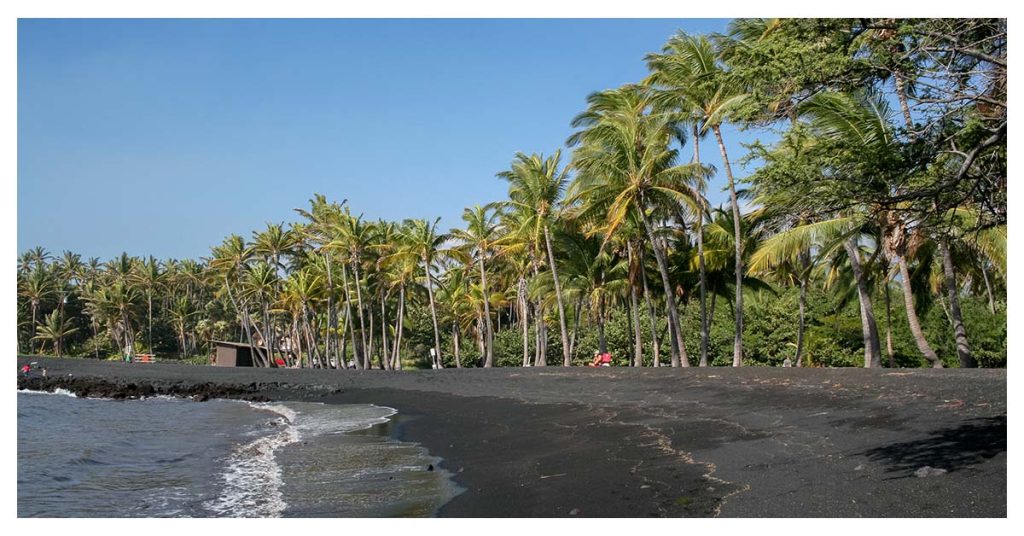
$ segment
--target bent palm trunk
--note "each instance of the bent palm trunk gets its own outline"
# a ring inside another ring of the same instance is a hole
[[[563,353],[563,366],[571,366],[571,361],[570,350],[569,346],[564,304],[562,296],[550,239],[548,227],[545,225],[544,229],[545,241],[549,262],[554,284],[559,315],[560,331]]]
[[[862,334],[864,342],[865,359],[864,368],[875,368],[880,367],[880,345],[877,326],[872,307],[870,293],[865,274],[860,263],[859,252],[854,239],[844,241],[843,245],[848,257],[856,283],[860,308],[862,328]]]
[[[915,309],[908,265],[904,257],[899,255],[898,261],[901,278],[901,285],[903,292],[908,323],[917,346],[926,359],[930,362],[933,368],[942,368],[942,362],[926,340]]]
[[[427,284],[429,302],[432,320],[436,354],[433,358],[433,363],[437,369],[443,368],[443,363],[441,351],[438,322],[430,272],[429,263],[425,260],[423,261],[425,272],[425,276]]]
[[[720,149],[728,181],[732,209],[734,228],[735,262],[735,326],[733,366],[737,367],[742,365],[743,350],[742,346],[743,318],[742,274],[743,270],[740,214],[734,180],[728,156],[721,133],[720,127],[716,125],[713,130]]]
[[[946,239],[940,239],[939,246],[941,251],[944,274],[944,281],[950,305],[950,310],[954,331],[958,356],[961,368],[971,368],[976,366],[971,353],[965,328],[963,323],[953,264]]]
[[[671,346],[671,363],[674,368],[681,365],[680,352],[680,340],[678,314],[670,280],[668,273],[667,263],[664,257],[664,253],[661,249],[661,245],[654,235],[648,216],[640,209],[641,216],[648,238],[651,243],[659,269],[665,292],[666,307],[668,315],[668,327]]]

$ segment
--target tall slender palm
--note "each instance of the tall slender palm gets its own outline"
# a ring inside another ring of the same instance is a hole
[[[664,90],[661,94],[663,103],[669,103],[691,120],[699,122],[702,131],[711,130],[717,142],[728,184],[732,211],[735,251],[735,324],[733,366],[742,366],[743,303],[742,288],[743,269],[740,232],[741,226],[741,217],[733,172],[722,133],[722,124],[748,99],[744,87],[723,68],[716,47],[706,36],[690,36],[680,32],[671,38],[665,46],[662,54],[653,54],[646,57],[652,73],[649,82]]]
[[[326,247],[339,252],[352,271],[354,277],[353,282],[356,298],[356,312],[359,322],[361,344],[358,345],[362,359],[359,368],[369,368],[370,361],[369,350],[371,343],[366,329],[365,310],[362,295],[364,281],[361,267],[364,262],[364,254],[370,246],[373,233],[372,227],[362,221],[362,216],[352,216],[347,208],[333,227],[334,238]],[[343,277],[348,277],[343,269]],[[347,286],[347,280],[343,283]]]
[[[427,289],[433,327],[434,341],[434,354],[432,358],[434,367],[438,369],[443,368],[443,355],[441,350],[439,324],[434,293],[433,272],[439,257],[443,253],[442,246],[450,239],[447,234],[437,232],[437,226],[440,221],[440,217],[432,222],[421,219],[405,220],[400,234],[402,243],[397,254],[416,259],[421,265],[423,270],[424,284]]]
[[[248,298],[244,295],[239,293],[241,282],[247,269],[247,265],[253,254],[251,246],[244,241],[240,236],[233,234],[226,238],[221,245],[212,248],[212,257],[209,262],[211,273],[219,281],[221,290],[227,295],[238,316],[244,334],[250,346],[255,347]],[[256,363],[262,366],[269,366],[269,361],[265,355],[257,349],[254,353]]]
[[[560,286],[554,254],[551,244],[551,227],[559,222],[559,203],[568,183],[568,170],[560,167],[561,152],[557,151],[547,158],[539,154],[527,155],[523,153],[517,153],[509,170],[498,173],[497,176],[509,182],[509,200],[505,204],[512,210],[520,213],[520,230],[528,233],[534,245],[543,243],[546,254],[549,269],[552,275],[559,316],[563,355],[563,366],[571,366],[571,360],[564,302]],[[546,364],[543,360],[538,365]],[[538,317],[538,326],[541,321]]]
[[[153,352],[153,342],[152,338],[153,328],[153,299],[164,281],[164,272],[162,268],[162,264],[152,256],[149,257],[134,265],[134,269],[131,277],[136,286],[142,290],[145,295],[147,303],[147,343],[148,351]]]
[[[32,265],[35,266],[27,277],[19,278],[19,285],[18,294],[29,301],[31,310],[31,325],[29,351],[34,353],[38,321],[38,312],[41,305],[53,292],[53,283],[45,266]]]
[[[464,248],[470,249],[469,254],[478,268],[481,282],[481,290],[484,298],[482,302],[484,313],[484,344],[485,348],[484,367],[493,367],[493,341],[494,335],[489,302],[490,294],[487,277],[486,262],[494,247],[494,243],[499,239],[497,216],[493,203],[483,206],[478,205],[464,210],[462,218],[466,223],[466,229],[453,229],[451,234],[454,239],[462,243]]]

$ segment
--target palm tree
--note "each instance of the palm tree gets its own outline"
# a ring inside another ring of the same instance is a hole
[[[329,361],[324,359],[320,353],[311,323],[314,305],[324,296],[323,279],[309,268],[292,272],[284,282],[282,292],[282,301],[295,305],[296,317],[296,339],[299,343],[299,356],[301,360],[301,342],[304,338],[309,363],[323,368],[329,365]]]
[[[529,236],[533,244],[539,244],[542,238],[546,251],[549,270],[551,270],[558,310],[563,353],[563,366],[571,366],[571,357],[569,353],[569,342],[563,297],[561,291],[554,255],[551,244],[551,227],[558,223],[558,205],[568,183],[568,172],[566,168],[559,169],[561,152],[557,151],[547,158],[539,154],[527,155],[523,153],[517,153],[509,170],[498,173],[497,176],[509,182],[509,200],[505,204],[510,210],[520,213],[518,231]],[[542,356],[537,365],[542,366],[546,365],[546,356]],[[538,327],[542,323],[538,319]]]
[[[741,218],[733,173],[721,130],[722,125],[748,98],[741,83],[730,75],[721,65],[718,50],[706,36],[695,37],[680,33],[671,38],[664,48],[663,54],[652,54],[647,57],[648,65],[652,72],[649,82],[663,89],[661,103],[669,102],[688,119],[701,123],[701,131],[711,130],[718,144],[728,183],[732,211],[735,251],[735,326],[733,366],[741,366],[743,353],[742,341],[743,323],[742,282],[743,270],[740,232]]]
[[[250,346],[254,348],[254,361],[261,366],[269,366],[269,362],[263,354],[256,348],[252,331],[252,324],[247,296],[238,292],[242,280],[248,267],[248,263],[253,254],[252,247],[239,236],[233,234],[223,240],[223,244],[212,248],[213,257],[208,261],[211,272],[221,283],[221,289],[228,297],[238,316],[242,330]]]
[[[357,358],[358,368],[370,369],[370,360],[369,349],[371,342],[367,337],[366,325],[362,295],[363,279],[360,267],[364,263],[363,255],[370,246],[373,232],[372,227],[365,224],[362,220],[362,216],[352,217],[347,208],[336,222],[332,229],[334,238],[326,247],[340,252],[352,271],[354,278],[353,284],[355,288],[357,312],[360,331],[360,345],[356,345],[353,340],[354,347],[358,347],[361,358]],[[343,267],[343,282],[347,293],[348,289],[347,274]]]
[[[77,332],[77,328],[70,327],[59,314],[59,310],[53,310],[46,318],[44,324],[40,326],[38,332],[32,339],[44,341],[51,341],[54,349],[55,355],[60,358],[63,354],[62,341],[68,336]]]
[[[804,102],[800,111],[811,118],[812,125],[821,136],[844,143],[849,148],[845,154],[849,160],[847,173],[854,173],[867,171],[877,175],[877,194],[884,198],[892,192],[891,183],[902,181],[903,177],[886,176],[894,160],[900,158],[891,124],[892,112],[883,97],[867,94],[820,93]],[[942,368],[942,362],[926,340],[915,308],[907,257],[913,253],[915,243],[919,243],[922,238],[905,215],[898,211],[898,205],[887,208],[866,207],[869,212],[873,212],[881,228],[880,245],[888,258],[895,258],[899,270],[908,322],[916,344],[923,355],[936,368]],[[859,264],[854,243],[846,246],[852,264]],[[872,367],[880,359],[876,333],[873,349]],[[862,268],[854,266],[855,273]],[[858,276],[858,288],[862,285]]]
[[[438,233],[436,229],[441,219],[438,218],[432,222],[420,219],[405,220],[403,227],[400,233],[401,239],[398,255],[416,259],[421,264],[424,274],[424,282],[428,292],[429,305],[431,313],[435,346],[435,351],[432,359],[434,368],[438,369],[443,368],[443,359],[440,342],[440,336],[434,292],[432,272],[439,257],[442,253],[442,247],[449,239],[448,234]]]
[[[342,216],[341,207],[347,204],[347,199],[339,203],[330,203],[323,194],[315,194],[310,201],[310,210],[296,209],[294,210],[307,219],[309,223],[295,229],[295,241],[303,241],[317,255],[322,257],[326,284],[327,306],[327,336],[325,342],[325,353],[340,365],[344,358],[344,330],[337,330],[338,316],[334,272],[331,248],[326,247],[334,237],[334,232]],[[349,307],[350,300],[346,300],[346,312],[350,312]],[[345,272],[343,264],[342,271],[344,276]],[[344,288],[347,292],[347,283]]]
[[[33,265],[34,267],[27,277],[23,278],[19,278],[19,295],[25,298],[29,301],[31,309],[31,324],[30,341],[34,341],[37,332],[38,318],[38,311],[41,305],[53,292],[53,283],[45,266]],[[29,353],[35,352],[34,342],[30,342]]]
[[[812,223],[799,219],[795,222],[783,222],[782,225],[791,224],[790,228],[782,230],[764,240],[750,258],[748,264],[748,271],[752,274],[763,274],[774,273],[784,280],[794,283],[799,287],[799,320],[794,361],[797,367],[802,366],[804,343],[807,290],[815,265],[811,252],[816,249],[820,256],[827,256],[835,250],[837,241],[853,244],[848,236],[851,223],[850,218],[836,218]],[[866,355],[865,366],[877,366],[876,354],[872,351]],[[854,254],[848,249],[847,254],[852,255],[851,265],[856,267],[855,272],[860,272],[859,253]],[[866,339],[865,348],[869,349],[872,343]],[[857,281],[865,281],[864,275],[860,274]],[[865,292],[865,298],[870,301],[870,294]],[[772,214],[776,219],[781,215]]]
[[[570,137],[569,144],[580,146],[574,154],[573,165],[579,172],[570,199],[584,202],[579,218],[592,223],[593,227],[589,232],[602,234],[607,242],[629,218],[637,218],[642,224],[655,255],[664,286],[668,316],[673,366],[689,366],[680,328],[680,322],[668,268],[665,248],[657,238],[650,216],[670,206],[673,213],[680,202],[691,204],[696,202],[690,182],[705,171],[697,164],[674,165],[678,153],[668,145],[673,141],[683,142],[684,134],[677,126],[676,118],[668,114],[650,113],[649,93],[636,85],[619,89],[593,94],[588,99],[591,107],[574,119],[573,126],[584,129]]]
[[[490,293],[487,280],[486,260],[499,237],[498,232],[499,226],[496,222],[497,214],[494,210],[495,205],[490,204],[483,206],[477,205],[471,208],[465,208],[462,218],[467,224],[467,229],[453,229],[450,234],[456,240],[462,243],[464,248],[469,249],[468,253],[471,259],[475,258],[479,270],[481,289],[483,295],[484,323],[485,330],[484,337],[485,356],[483,365],[485,368],[493,366],[493,329],[489,301]]]
[[[153,299],[155,294],[164,281],[164,272],[159,261],[152,256],[150,256],[141,262],[134,265],[134,269],[131,276],[132,280],[145,294],[147,302],[147,347],[150,352],[153,352],[153,342],[152,338],[153,326]]]

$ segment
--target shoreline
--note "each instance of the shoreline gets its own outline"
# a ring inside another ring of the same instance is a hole
[[[168,364],[143,365],[75,359],[19,358],[17,362],[37,361],[49,370],[48,378],[18,378],[18,386],[42,390],[61,388],[88,396],[128,397],[166,394],[199,399],[236,398],[254,401],[311,401],[329,403],[370,403],[394,408],[392,438],[423,445],[465,490],[439,509],[438,517],[806,517],[959,516],[1006,517],[1006,370],[722,369],[543,369],[474,369],[389,373],[374,371],[239,369]],[[923,466],[944,469],[942,476],[918,478],[913,473]]]

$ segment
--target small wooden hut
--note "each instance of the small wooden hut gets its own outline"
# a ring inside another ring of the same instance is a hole
[[[215,365],[226,367],[251,367],[255,366],[253,358],[253,348],[249,344],[223,341],[212,341],[216,349]]]

